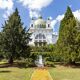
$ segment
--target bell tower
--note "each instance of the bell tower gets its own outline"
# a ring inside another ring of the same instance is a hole
[[[34,18],[31,19],[30,28],[34,28],[34,24],[35,20]]]
[[[46,28],[51,28],[51,19],[49,18],[47,18],[46,24]]]

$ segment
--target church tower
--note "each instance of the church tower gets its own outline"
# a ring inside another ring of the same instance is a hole
[[[49,17],[46,22],[46,28],[51,28],[51,19]]]
[[[34,18],[31,19],[30,28],[34,28],[34,24],[35,20]]]

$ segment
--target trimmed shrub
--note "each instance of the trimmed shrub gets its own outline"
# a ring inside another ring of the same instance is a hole
[[[54,62],[48,61],[46,61],[45,64],[45,66],[52,67],[54,67]]]

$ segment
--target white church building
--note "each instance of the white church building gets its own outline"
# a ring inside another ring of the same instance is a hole
[[[38,46],[45,46],[47,44],[52,44],[56,43],[58,35],[53,32],[53,29],[51,25],[51,19],[47,18],[49,19],[45,20],[40,16],[36,19],[33,19],[31,20],[29,32],[32,33],[31,38],[32,39],[29,43],[29,45]]]

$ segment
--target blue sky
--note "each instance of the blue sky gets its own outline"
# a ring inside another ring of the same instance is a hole
[[[2,24],[4,24],[4,21],[7,20],[8,16],[16,9],[14,8],[18,8],[20,16],[21,16],[22,21],[24,24],[24,26],[29,26],[30,21],[31,17],[39,17],[37,16],[41,14],[46,21],[47,17],[51,17],[52,21],[52,26],[54,30],[53,31],[57,32],[59,27],[59,24],[64,15],[64,14],[66,10],[67,6],[70,6],[73,12],[73,13],[78,20],[80,20],[80,0],[0,0],[0,32],[1,30]]]

